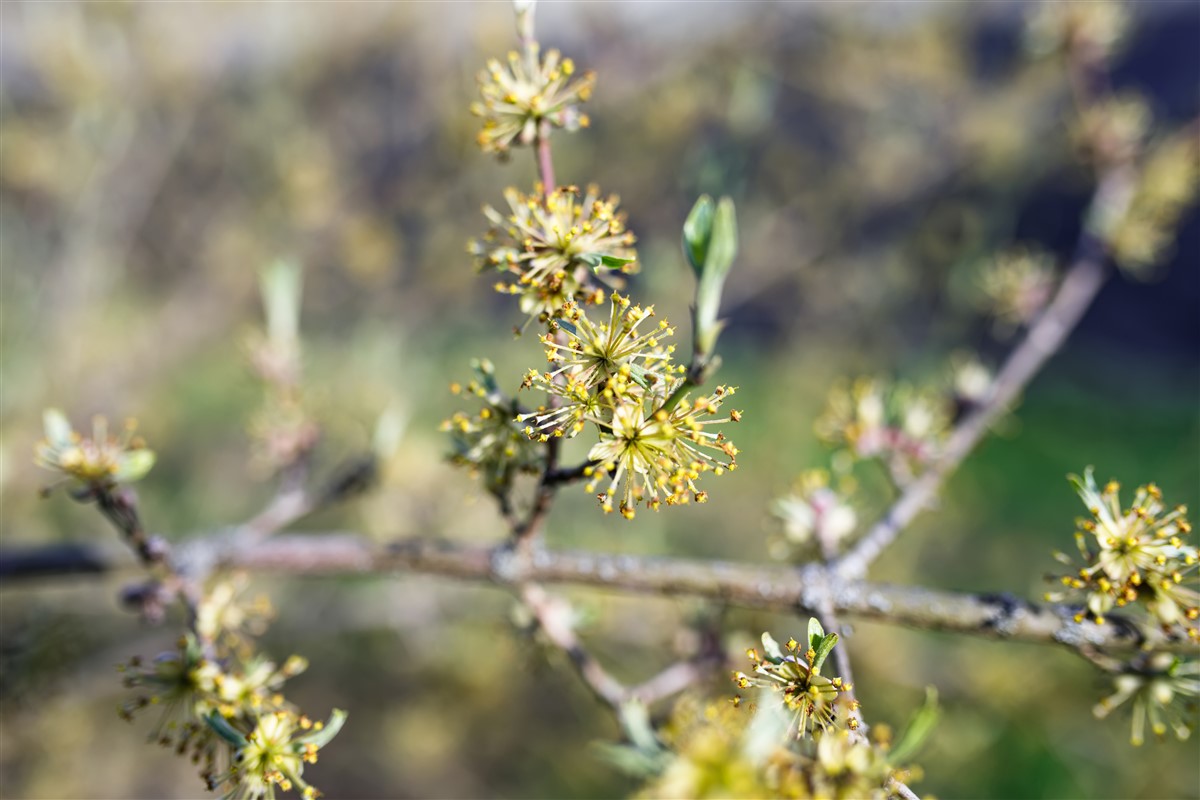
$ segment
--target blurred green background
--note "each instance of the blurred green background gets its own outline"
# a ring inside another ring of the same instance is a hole
[[[0,7],[0,287],[3,293],[0,476],[4,545],[83,540],[116,543],[93,509],[36,495],[47,476],[30,463],[44,406],[61,405],[79,425],[94,413],[137,417],[160,462],[139,488],[149,526],[176,538],[253,515],[274,488],[249,464],[247,428],[261,392],[244,359],[244,338],[259,322],[257,269],[278,256],[305,266],[304,336],[309,398],[324,427],[317,472],[366,447],[376,418],[389,403],[405,410],[407,433],[372,496],[305,521],[299,528],[360,530],[380,540],[419,534],[494,543],[504,526],[469,478],[446,465],[437,423],[455,409],[448,382],[468,378],[470,357],[490,356],[511,387],[543,357],[532,335],[514,341],[515,308],[473,272],[464,242],[484,229],[480,205],[534,179],[527,159],[500,166],[474,148],[475,71],[514,45],[509,3],[3,3]],[[567,491],[550,519],[550,546],[766,561],[769,501],[826,456],[811,432],[831,381],[848,373],[933,378],[956,349],[975,349],[994,364],[1008,348],[971,304],[972,271],[990,254],[1017,240],[1069,255],[1093,179],[1070,142],[1071,103],[1060,64],[1029,60],[1022,46],[1023,3],[582,3],[540,6],[539,37],[599,74],[587,132],[553,139],[559,179],[620,193],[644,266],[631,291],[672,321],[686,323],[690,284],[677,249],[680,224],[700,191],[734,196],[743,246],[726,299],[723,382],[740,385],[739,470],[710,484],[711,503],[623,520],[602,516],[582,490]],[[618,797],[633,787],[589,746],[618,732],[562,662],[508,624],[513,602],[503,591],[416,576],[257,581],[281,611],[263,647],[280,659],[299,651],[312,662],[288,693],[314,717],[347,707],[350,724],[305,775],[333,798]],[[1093,463],[1100,479],[1160,483],[1169,502],[1200,502],[1200,220],[1192,212],[1157,277],[1141,284],[1117,276],[998,437],[986,442],[948,486],[942,507],[919,522],[872,570],[877,580],[1038,597],[1081,508],[1063,477]],[[932,683],[946,705],[916,789],[943,797],[1198,797],[1200,754],[1191,742],[1128,746],[1128,715],[1095,722],[1089,708],[1109,687],[1070,652],[860,624],[849,643],[868,720],[901,725]],[[122,695],[113,664],[164,649],[178,629],[147,629],[118,607],[119,579],[64,579],[0,588],[0,796],[15,798],[199,797],[204,791],[187,764],[143,742],[149,721],[128,728],[114,713]],[[1115,60],[1114,84],[1146,93],[1162,133],[1200,112],[1200,6],[1190,2],[1136,3],[1128,41]],[[568,590],[593,619],[583,636],[622,678],[635,682],[672,660],[697,603]],[[725,618],[731,642],[802,631],[803,620],[731,610]]]

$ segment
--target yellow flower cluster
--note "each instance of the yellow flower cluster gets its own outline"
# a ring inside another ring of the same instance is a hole
[[[532,41],[522,53],[510,52],[504,62],[492,58],[478,77],[481,101],[472,104],[470,112],[483,119],[483,126],[477,137],[477,143],[483,151],[506,159],[512,146],[529,146],[539,135],[539,125],[544,122],[553,127],[574,130],[589,125],[588,117],[578,110],[578,106],[590,97],[595,78],[592,71],[577,75],[573,60],[562,57],[558,50],[551,49],[542,58],[538,44]]]
[[[547,194],[540,184],[529,196],[511,187],[504,192],[509,213],[503,213],[488,205],[482,209],[491,226],[481,239],[470,241],[469,248],[480,270],[494,270],[509,276],[510,282],[497,282],[496,291],[520,296],[520,308],[526,314],[548,318],[569,302],[602,302],[603,294],[593,278],[604,278],[613,272],[632,273],[637,271],[636,253],[632,247],[636,238],[625,226],[625,216],[616,210],[620,199],[614,195],[602,198],[598,186],[590,185],[585,192],[574,186],[555,188]]]
[[[1192,528],[1183,505],[1167,510],[1162,501],[1162,493],[1155,484],[1138,487],[1130,507],[1122,508],[1119,501],[1119,485],[1111,480],[1103,489],[1097,487],[1090,467],[1081,478],[1071,475],[1071,480],[1092,517],[1079,520],[1076,541],[1084,566],[1060,579],[1066,591],[1047,595],[1048,600],[1061,601],[1076,593],[1083,593],[1087,610],[1078,614],[1077,619],[1089,618],[1100,624],[1112,609],[1139,603],[1166,631],[1181,625],[1192,639],[1200,640],[1200,592],[1196,590],[1197,548],[1184,540]],[[1060,560],[1070,564],[1069,557],[1060,556]]]
[[[640,307],[613,292],[608,323],[593,323],[581,307],[569,303],[556,326],[566,331],[565,343],[548,334],[542,338],[552,370],[528,373],[522,387],[542,389],[556,399],[556,403],[519,416],[530,439],[545,441],[552,436],[573,437],[592,424],[599,433],[599,441],[589,450],[586,489],[594,493],[604,480],[608,484],[597,496],[606,513],[618,508],[623,516],[631,520],[640,501],[650,508],[707,501],[707,494],[696,483],[706,471],[718,475],[736,468],[737,448],[715,427],[740,420],[741,412],[733,409],[727,416],[715,417],[723,403],[736,392],[736,387],[718,386],[712,393],[692,398],[683,367],[672,362],[673,347],[662,343],[674,330],[664,321],[648,332],[637,329],[653,316],[653,309]]]

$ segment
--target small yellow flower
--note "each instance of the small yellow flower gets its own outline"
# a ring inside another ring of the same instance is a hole
[[[100,416],[94,417],[92,438],[86,438],[74,431],[64,414],[56,409],[49,409],[44,412],[45,437],[35,448],[35,460],[39,466],[60,472],[65,476],[94,489],[109,489],[120,483],[134,482],[144,476],[154,464],[155,456],[135,434],[137,422],[128,420],[121,437],[109,435],[106,418]]]
[[[1047,595],[1050,600],[1061,601],[1080,592],[1086,600],[1087,616],[1100,624],[1112,609],[1139,603],[1158,624],[1167,629],[1181,625],[1193,639],[1200,639],[1196,620],[1200,613],[1200,591],[1196,590],[1197,548],[1184,540],[1191,530],[1183,505],[1168,509],[1162,501],[1162,493],[1155,484],[1138,487],[1130,507],[1122,508],[1119,499],[1119,485],[1112,480],[1102,489],[1097,485],[1090,467],[1082,477],[1069,476],[1091,516],[1077,522],[1076,544],[1084,565],[1060,580],[1065,590]],[[1065,555],[1059,561],[1071,563]]]
[[[504,63],[492,58],[478,76],[481,100],[471,105],[471,112],[483,120],[483,126],[476,139],[482,151],[506,158],[512,146],[529,146],[537,138],[539,123],[545,122],[556,128],[574,130],[588,125],[588,119],[577,107],[590,97],[595,78],[592,72],[577,74],[573,61],[552,48],[542,59],[538,43],[531,43],[523,53],[510,52]]]
[[[1144,742],[1146,722],[1150,722],[1151,732],[1162,738],[1170,728],[1180,740],[1187,739],[1195,725],[1195,700],[1186,700],[1200,695],[1200,661],[1183,661],[1168,654],[1156,654],[1134,669],[1115,678],[1116,692],[1096,705],[1093,710],[1096,718],[1105,718],[1113,710],[1127,701],[1132,701],[1132,718],[1131,741],[1136,747]],[[1176,707],[1175,700],[1183,700],[1183,708]]]
[[[1026,249],[1019,249],[999,255],[985,265],[979,277],[979,287],[982,294],[981,302],[985,310],[994,316],[997,332],[1007,334],[1032,321],[1052,297],[1057,283],[1053,260],[1047,253]]]

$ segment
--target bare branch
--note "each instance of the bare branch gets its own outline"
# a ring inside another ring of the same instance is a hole
[[[520,596],[536,619],[541,630],[555,646],[566,653],[576,671],[598,700],[616,709],[629,697],[629,690],[603,667],[582,645],[576,636],[571,623],[572,610],[565,600],[551,596],[538,585],[526,584],[521,587]]]
[[[952,474],[1050,357],[1056,353],[1096,296],[1106,277],[1100,244],[1087,235],[1076,260],[1069,269],[1055,297],[1011,354],[998,375],[987,401],[970,414],[954,429],[937,461],[905,490],[888,511],[852,549],[837,562],[837,570],[844,578],[862,578],[873,561],[919,513],[930,506],[947,478]],[[1113,185],[1098,190],[1097,202],[1117,192],[1125,193],[1130,177],[1122,171],[1112,175]]]

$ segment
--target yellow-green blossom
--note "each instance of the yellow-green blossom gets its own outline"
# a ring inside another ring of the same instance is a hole
[[[613,271],[632,273],[637,271],[636,254],[632,247],[636,238],[625,226],[624,215],[616,211],[619,199],[616,195],[602,197],[597,186],[591,184],[584,193],[574,186],[555,188],[547,195],[539,183],[533,194],[527,195],[511,187],[504,192],[510,210],[505,214],[488,205],[483,210],[491,226],[480,240],[473,240],[469,246],[479,269],[500,271],[512,279],[495,285],[498,291],[520,296],[520,307],[525,314],[552,316],[568,301],[597,302],[603,296],[593,279]]]
[[[905,384],[893,384],[880,380],[861,378],[851,384],[839,383],[831,390],[826,408],[813,426],[818,437],[831,444],[844,445],[858,458],[882,458],[898,482],[906,482],[936,456],[949,429],[950,405],[947,398],[931,391],[918,390]]]
[[[1051,299],[1057,283],[1053,259],[1047,254],[1038,250],[1018,249],[997,256],[986,264],[979,277],[979,287],[982,294],[981,303],[984,309],[995,318],[997,332],[1007,334],[1032,321]]]
[[[739,671],[733,673],[734,682],[740,689],[757,688],[779,693],[783,706],[792,713],[791,727],[796,738],[803,738],[811,732],[833,727],[857,729],[856,702],[843,695],[852,690],[852,685],[844,683],[840,677],[828,678],[821,674],[822,663],[838,639],[833,634],[821,653],[811,644],[804,649],[793,637],[781,648],[769,634],[763,633],[764,654],[753,648],[746,653],[754,666],[751,674]],[[822,631],[817,643],[826,638]]]
[[[1169,727],[1180,740],[1187,739],[1196,724],[1196,697],[1200,695],[1200,660],[1184,661],[1169,654],[1159,653],[1147,659],[1146,663],[1117,676],[1115,680],[1116,692],[1104,699],[1093,708],[1096,718],[1105,718],[1113,709],[1131,700],[1132,716],[1131,742],[1136,746],[1144,743],[1147,718],[1154,734],[1162,738]]]
[[[823,542],[836,549],[855,531],[858,522],[855,510],[845,499],[842,492],[830,487],[830,474],[825,470],[811,469],[800,475],[792,492],[775,500],[770,507],[771,515],[779,521],[782,537],[780,556],[793,551],[798,555],[818,555]]]
[[[736,468],[737,448],[720,432],[709,428],[740,419],[741,413],[735,410],[725,417],[713,418],[726,398],[735,393],[736,387],[718,386],[713,393],[691,401],[685,396],[669,411],[663,409],[661,395],[633,391],[618,395],[610,417],[589,420],[601,425],[600,441],[589,451],[588,458],[596,464],[585,472],[591,479],[584,488],[591,493],[605,480],[608,485],[597,496],[605,513],[612,512],[615,501],[623,517],[633,519],[638,501],[657,511],[663,503],[673,505],[707,501],[709,495],[697,487],[697,482],[706,471],[718,476]]]
[[[36,445],[35,454],[38,465],[58,472],[92,489],[109,489],[118,484],[136,481],[145,475],[154,464],[155,456],[135,434],[136,422],[132,420],[127,421],[120,437],[109,435],[106,418],[98,416],[93,419],[93,432],[91,438],[85,438],[74,430],[63,413],[55,409],[47,409],[43,415],[45,438]]]
[[[543,454],[528,437],[516,420],[518,409],[516,401],[501,394],[494,380],[494,368],[488,360],[476,360],[473,365],[478,376],[464,387],[453,383],[451,389],[455,394],[468,393],[482,400],[481,408],[474,414],[459,411],[442,423],[441,430],[450,434],[454,448],[450,457],[452,462],[483,474],[486,487],[493,492],[503,492],[517,472],[535,473],[541,468]]]
[[[321,793],[303,779],[304,765],[316,763],[319,750],[332,739],[340,729],[346,717],[345,712],[335,709],[328,723],[314,722],[292,711],[282,710],[264,714],[258,718],[252,730],[244,735],[218,718],[210,718],[210,724],[234,747],[229,772],[213,779],[211,788],[225,790],[221,800],[274,800],[277,788],[285,792],[296,790],[305,798],[317,798]]]
[[[1183,505],[1168,510],[1162,501],[1162,493],[1155,484],[1138,487],[1130,507],[1122,508],[1119,501],[1119,485],[1112,480],[1102,489],[1097,485],[1090,467],[1082,477],[1069,476],[1092,517],[1077,521],[1076,544],[1084,565],[1076,572],[1063,576],[1061,582],[1067,591],[1047,595],[1048,599],[1060,601],[1080,592],[1086,600],[1086,610],[1077,615],[1078,620],[1087,617],[1101,624],[1112,609],[1138,603],[1165,629],[1181,625],[1193,639],[1200,639],[1197,621],[1200,616],[1200,592],[1196,591],[1197,548],[1184,541],[1192,528]],[[1061,562],[1070,563],[1066,556],[1060,556]]]
[[[647,389],[661,387],[668,378],[683,369],[671,363],[675,345],[664,345],[661,340],[673,335],[675,329],[662,319],[648,331],[639,332],[638,328],[654,317],[654,309],[631,304],[629,299],[613,292],[610,298],[610,315],[607,323],[593,323],[580,307],[570,303],[564,307],[562,319],[555,324],[566,331],[565,341],[560,342],[556,335],[545,334],[539,339],[546,347],[546,359],[554,368],[546,373],[528,375],[524,386],[536,385],[548,392],[567,397],[576,395],[576,386],[589,393],[606,385],[610,379],[625,374]]]
[[[562,57],[558,50],[551,49],[542,57],[537,42],[528,45],[522,53],[510,52],[504,62],[492,58],[478,75],[481,101],[471,104],[471,112],[483,119],[483,127],[476,139],[482,151],[506,158],[512,146],[531,145],[539,134],[538,128],[542,121],[553,127],[574,130],[588,125],[589,119],[577,107],[589,98],[594,84],[594,73],[586,72],[577,76],[573,60]]]

